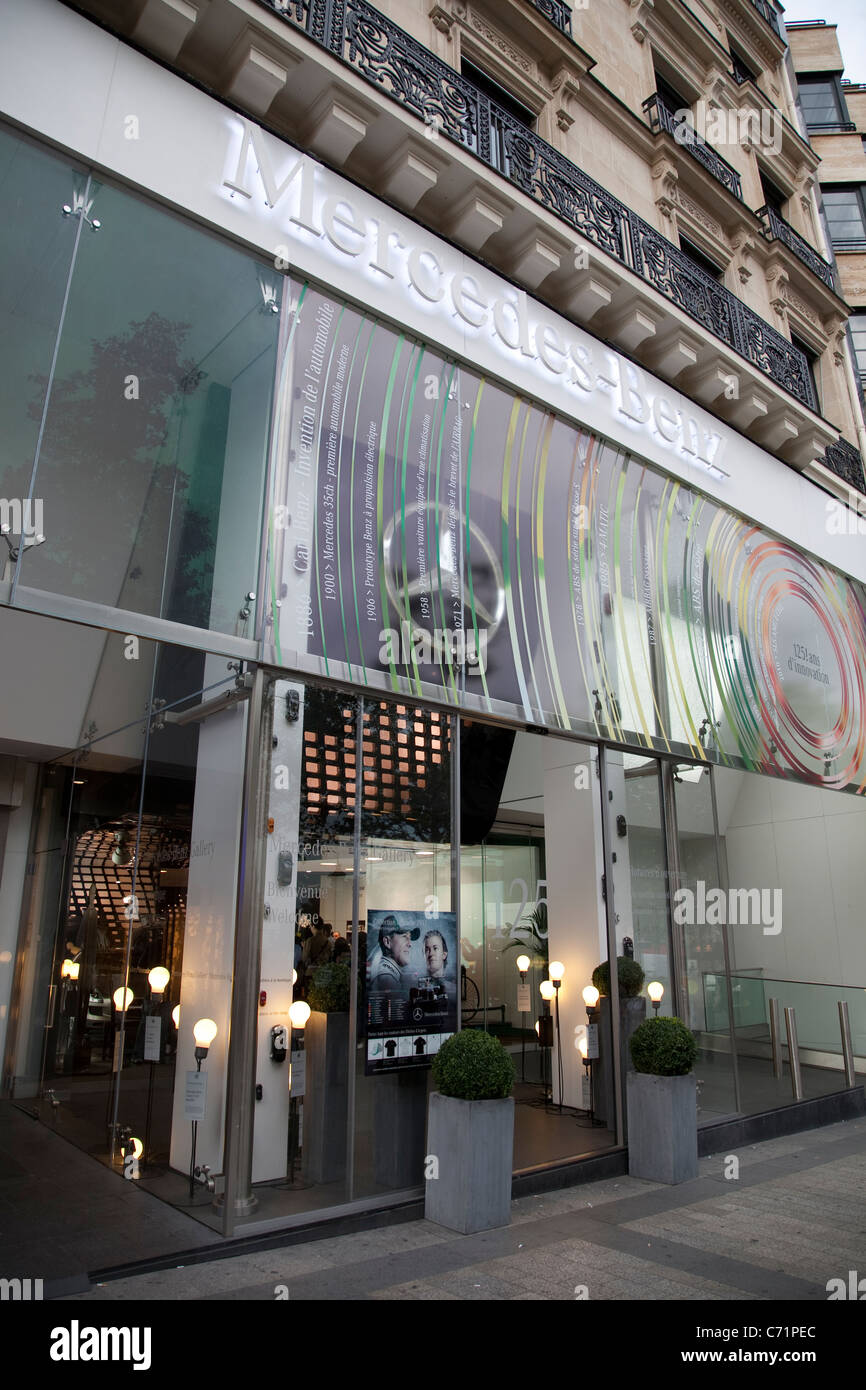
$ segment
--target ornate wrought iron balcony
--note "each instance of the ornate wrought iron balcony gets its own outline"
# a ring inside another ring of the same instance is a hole
[[[757,216],[765,221],[771,238],[780,240],[817,276],[832,290],[836,290],[834,269],[831,264],[818,254],[782,216],[771,205],[765,205],[757,211]]]
[[[782,37],[780,29],[778,13],[772,3],[767,0],[751,0],[753,7],[773,30],[778,37]]]
[[[827,447],[824,458],[825,466],[850,486],[866,495],[866,479],[862,457],[857,449],[846,440],[841,437],[837,442]]]
[[[662,130],[668,133],[681,145],[741,202],[742,192],[740,176],[717,151],[708,145],[698,133],[691,122],[682,117],[677,120],[677,114],[655,93],[642,104],[652,131]]]
[[[400,105],[501,173],[523,192],[644,281],[811,410],[818,410],[806,356],[722,285],[716,282],[662,235],[558,151],[502,109],[466,79],[364,0],[257,0],[303,31]]]
[[[569,37],[572,37],[572,26],[571,9],[561,0],[529,0],[530,4],[561,32]]]

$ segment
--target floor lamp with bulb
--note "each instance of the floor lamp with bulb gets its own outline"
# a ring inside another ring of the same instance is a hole
[[[557,961],[549,963],[548,972],[555,994],[555,1019],[559,1099],[558,1106],[560,1114],[562,1114],[564,1081],[563,1064],[560,1027],[559,994],[565,970],[564,963]]]
[[[158,1060],[162,1061],[162,1007],[164,996],[170,980],[170,973],[165,966],[156,966],[149,972],[148,977],[152,998],[160,1016],[160,1056]],[[154,1085],[154,1061],[152,1057],[149,1062],[149,1076],[143,1156],[146,1169],[150,1159],[150,1139]],[[145,1044],[147,1038],[145,1023]]]
[[[522,954],[517,957],[516,965],[520,975],[520,993],[525,995],[526,979],[531,963],[529,956]],[[526,1014],[525,1010],[520,1010],[521,1018],[521,1037],[522,1081],[525,1082],[525,1026]]]
[[[548,1085],[546,1060],[546,1051],[552,1049],[552,1036],[548,1042],[547,1037],[548,1029],[552,1033],[553,1021],[547,1013],[540,1022],[544,1030],[544,1038],[539,1028],[539,1036],[542,1041],[542,1046],[547,1050],[543,1053],[544,1071],[543,1077],[545,1088],[545,1104],[552,1100],[552,1082]],[[541,982],[539,989],[541,996],[548,1006],[557,993],[551,980],[547,979]]]
[[[289,1185],[307,1186],[303,1183],[296,1185],[295,1168],[298,1154],[299,1116],[299,1101],[297,1095],[290,1090],[289,1144],[289,1170],[288,1177]],[[304,1000],[296,1000],[290,1005],[289,1014],[292,1031],[290,1042],[290,1067],[294,1049],[294,1033],[296,1029],[302,1036],[311,1014],[310,1006]]]
[[[590,1126],[595,1126],[593,1082],[593,1061],[598,1055],[598,1009],[599,991],[595,986],[590,985],[583,988],[582,995],[587,1011],[587,1030],[580,1049],[584,1065],[587,1069],[589,1090],[589,1105],[588,1110]]]
[[[115,1096],[120,1082],[125,1046],[125,1030],[126,1014],[134,999],[134,992],[127,986],[120,986],[113,993],[112,997],[118,1022],[118,1028],[115,1034],[115,1045],[112,1085],[108,1099],[109,1105],[106,1121],[111,1140],[111,1162],[114,1162],[119,1125],[113,1125],[111,1118],[114,1113]]]
[[[198,1021],[194,1026],[193,1032],[196,1045],[195,1050],[195,1056],[197,1072],[201,1072],[201,1064],[206,1058],[210,1047],[218,1031],[218,1026],[213,1020],[205,1018]],[[194,1199],[197,1137],[197,1120],[192,1120],[192,1146],[190,1170],[190,1199]]]

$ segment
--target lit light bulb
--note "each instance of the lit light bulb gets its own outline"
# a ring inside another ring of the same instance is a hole
[[[545,980],[540,985],[540,992],[543,998],[548,1001],[554,998],[556,992],[555,987],[550,980]]]
[[[128,1153],[130,1144],[132,1147],[133,1155],[136,1160],[142,1156],[144,1149],[142,1141],[138,1138],[133,1136],[128,1139],[126,1145],[126,1152]]]
[[[654,1010],[654,1014],[658,1016],[659,1006],[664,993],[664,987],[659,981],[653,981],[647,987],[647,992],[652,1004]]]
[[[297,970],[293,968],[292,981],[293,987],[297,981]]]
[[[170,979],[170,972],[165,966],[156,966],[149,972],[148,981],[152,991],[155,994],[164,994]]]
[[[218,1031],[218,1026],[211,1018],[200,1019],[194,1026],[193,1032],[196,1045],[199,1047],[209,1048],[215,1037]]]
[[[127,987],[119,987],[113,994],[113,1001],[118,1012],[123,1013],[128,1009],[133,1000],[134,996],[133,991]]]
[[[559,961],[554,961],[549,964],[548,971],[549,977],[555,986],[560,985],[565,972],[565,965]]]
[[[292,1003],[289,1010],[289,1016],[293,1027],[303,1029],[310,1016],[311,1012],[310,1006],[304,1001],[300,1000]]]
[[[528,955],[523,954],[517,957],[516,964],[518,970],[521,974],[525,974],[529,970],[531,962]]]
[[[178,1003],[172,1010],[172,1018],[175,1028],[179,1030],[180,1006]]]
[[[578,1041],[578,1048],[583,1059],[587,1060],[588,1044],[586,1036],[582,1036]]]
[[[583,989],[582,994],[585,1005],[589,1009],[593,1008],[597,1005],[599,997],[599,990],[591,984]]]

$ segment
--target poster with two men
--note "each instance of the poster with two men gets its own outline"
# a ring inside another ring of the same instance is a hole
[[[458,1027],[459,955],[455,913],[401,910],[369,910],[367,916],[366,1075],[428,1065],[434,1055]]]

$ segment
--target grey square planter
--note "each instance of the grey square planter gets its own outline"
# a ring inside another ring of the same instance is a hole
[[[669,1184],[675,1184],[696,1178],[698,1173],[696,1080],[693,1072],[682,1076],[658,1076],[630,1071],[627,1076],[629,1175]]]
[[[346,1173],[346,1120],[348,1100],[348,1012],[325,1013],[313,1011],[305,1027],[306,1083],[302,1153],[302,1173],[307,1181],[318,1184],[343,1181]]]
[[[599,1058],[593,1067],[594,1107],[596,1118],[603,1120],[611,1129],[615,1109],[614,1102],[614,1078],[609,1053],[611,1042],[610,1020],[611,1012],[609,996],[602,996],[599,1001]],[[632,1036],[639,1025],[645,1020],[647,1001],[644,996],[620,998],[619,1002],[621,1082],[625,1093],[627,1073],[634,1070],[629,1044]]]
[[[434,1092],[429,1096],[427,1154],[438,1159],[438,1177],[426,1180],[425,1216],[428,1220],[464,1234],[510,1225],[513,1157],[514,1097],[491,1100],[464,1101]]]

